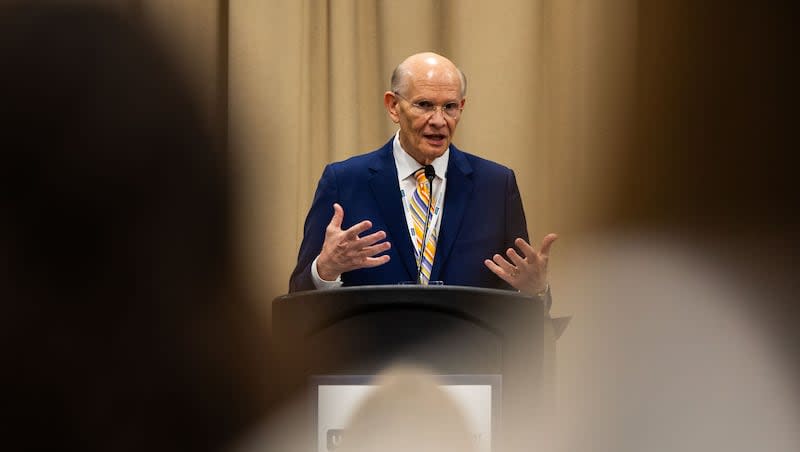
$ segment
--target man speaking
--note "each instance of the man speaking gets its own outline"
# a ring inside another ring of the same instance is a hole
[[[446,58],[434,53],[420,53],[409,57],[397,66],[391,77],[391,90],[384,93],[384,104],[393,122],[399,125],[398,133],[380,149],[326,166],[307,217],[297,263],[290,280],[290,291],[409,282],[514,289],[541,297],[549,307],[547,266],[551,244],[558,238],[555,234],[545,235],[539,252],[530,245],[521,199],[513,171],[503,166],[461,151],[451,143],[465,106],[466,80],[462,71]]]

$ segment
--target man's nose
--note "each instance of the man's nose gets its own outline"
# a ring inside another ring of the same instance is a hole
[[[438,126],[442,126],[446,125],[446,120],[444,116],[444,111],[442,107],[436,107],[431,114],[429,121],[432,125]]]

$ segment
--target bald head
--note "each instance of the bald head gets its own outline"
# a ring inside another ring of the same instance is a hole
[[[392,90],[384,93],[384,104],[392,121],[399,125],[399,141],[403,150],[422,165],[427,165],[444,154],[450,145],[466,101],[465,94],[466,83],[463,74],[449,59],[434,53],[419,53],[411,56],[404,60],[395,70],[392,77]]]
[[[466,97],[466,78],[463,72],[448,59],[438,54],[431,52],[425,52],[412,55],[407,58],[396,67],[392,74],[391,81],[391,87],[392,91],[406,94],[410,83],[412,83],[416,80],[430,79],[436,76],[440,76],[450,77],[454,80],[458,80],[460,87],[460,92],[462,97]]]

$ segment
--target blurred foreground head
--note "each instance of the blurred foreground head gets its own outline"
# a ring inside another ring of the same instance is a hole
[[[630,125],[632,144],[620,153],[613,185],[617,185],[617,201],[606,219],[608,228],[652,228],[682,230],[699,238],[750,235],[757,239],[768,240],[776,234],[793,237],[800,223],[800,192],[795,188],[796,169],[788,163],[796,152],[794,103],[788,94],[796,86],[796,74],[786,67],[794,52],[795,17],[785,2],[707,1],[676,0],[672,2],[644,2],[638,16],[640,30],[636,66],[637,82],[633,88],[636,98],[634,119]]]
[[[559,298],[578,306],[569,330],[558,344],[560,399],[567,439],[563,450],[624,451],[800,451],[800,374],[796,262],[799,253],[796,171],[792,165],[794,108],[788,96],[797,81],[785,66],[792,56],[794,22],[782,2],[705,1],[676,0],[671,2],[642,2],[638,12],[636,110],[631,147],[619,155],[618,198],[594,237],[565,259],[572,265],[560,273]]]
[[[396,452],[407,451],[430,452],[468,452],[477,450],[471,439],[464,415],[455,401],[439,387],[436,379],[426,370],[403,366],[395,366],[385,371],[375,382],[376,388],[358,408],[350,421],[339,449],[343,452],[369,452],[373,451]]]
[[[602,226],[621,237],[654,234],[669,236],[682,245],[714,258],[738,281],[753,288],[758,301],[746,304],[753,318],[763,322],[765,332],[775,337],[777,347],[785,348],[800,376],[800,363],[795,349],[800,343],[797,324],[800,320],[799,285],[795,268],[800,251],[797,231],[800,227],[800,190],[796,189],[797,170],[791,163],[796,152],[794,103],[787,94],[794,91],[797,77],[786,67],[794,52],[794,16],[784,2],[706,1],[701,4],[688,0],[645,3],[639,14],[641,33],[639,41],[633,145],[620,154],[616,199]]]
[[[263,411],[267,397],[264,385],[267,355],[258,319],[236,295],[231,265],[230,194],[227,155],[202,120],[191,93],[147,26],[99,7],[39,3],[0,7],[0,125],[2,216],[0,220],[0,285],[4,407],[13,424],[4,423],[4,443],[22,443],[28,451],[58,448],[89,450],[217,450]]]

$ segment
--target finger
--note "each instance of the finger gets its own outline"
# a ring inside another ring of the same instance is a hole
[[[533,258],[537,254],[535,249],[527,242],[521,238],[515,239],[515,244],[526,258]]]
[[[558,235],[554,233],[550,233],[544,237],[542,242],[541,253],[545,256],[549,256],[551,247],[554,242],[558,239]]]
[[[383,231],[379,231],[359,238],[355,243],[359,247],[366,247],[374,244],[377,242],[386,238],[386,233]]]
[[[493,257],[493,261],[504,271],[510,274],[511,274],[513,269],[515,267],[500,255],[496,253]]]
[[[513,264],[519,267],[526,265],[527,265],[527,263],[513,248],[509,248],[506,252],[506,253]]]
[[[330,226],[340,229],[343,221],[344,215],[343,208],[337,203],[333,204],[334,213],[330,222]]]
[[[382,255],[384,256],[366,258],[362,267],[363,268],[369,268],[379,266],[389,262],[391,257],[388,255]]]
[[[354,241],[358,239],[360,234],[368,230],[373,226],[370,220],[365,220],[352,226],[345,231],[346,241]]]
[[[487,258],[484,262],[485,266],[496,275],[505,281],[511,284],[511,279],[508,273],[505,271],[493,261]]]
[[[382,252],[384,252],[391,248],[390,242],[383,242],[378,244],[365,247],[361,251],[360,249],[360,254],[364,257],[371,257],[376,255]]]

